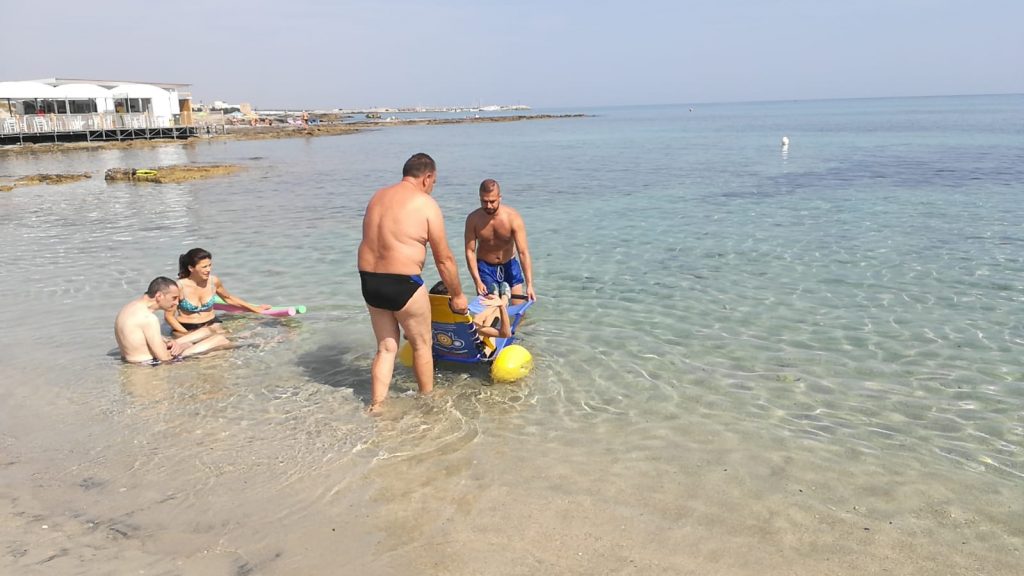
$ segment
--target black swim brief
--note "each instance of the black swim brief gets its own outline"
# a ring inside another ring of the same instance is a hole
[[[208,326],[215,324],[219,324],[223,321],[218,317],[214,316],[213,318],[209,320],[204,322],[194,323],[179,321],[180,324],[185,328],[186,332],[192,332],[202,328]]]
[[[423,284],[422,278],[418,275],[408,275],[359,271],[361,283],[362,294],[366,303],[370,306],[391,311],[398,311],[404,308],[413,295]]]

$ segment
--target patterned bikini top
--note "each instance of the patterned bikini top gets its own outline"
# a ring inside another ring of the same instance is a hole
[[[193,314],[212,310],[215,302],[216,294],[215,292],[208,301],[198,306],[195,305],[183,297],[179,301],[178,307],[181,311],[189,314]]]

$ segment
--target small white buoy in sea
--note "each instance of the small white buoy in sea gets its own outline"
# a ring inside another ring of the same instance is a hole
[[[784,150],[788,149],[789,144],[789,140],[788,136],[783,136],[781,142],[781,146],[783,150]]]

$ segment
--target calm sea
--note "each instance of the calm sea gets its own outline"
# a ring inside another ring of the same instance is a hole
[[[787,573],[1016,574],[1024,563],[1024,95],[612,108],[539,112],[587,112],[591,117],[509,123],[385,128],[352,136],[0,156],[0,177],[47,172],[90,172],[94,178],[77,184],[23,188],[0,195],[1,295],[0,572],[24,574],[301,574]],[[437,395],[417,399],[411,371],[398,367],[388,411],[379,419],[364,415],[374,343],[354,266],[362,211],[373,190],[398,180],[404,159],[423,150],[440,165],[435,196],[445,211],[448,239],[461,263],[463,223],[483,178],[495,178],[526,221],[539,299],[519,331],[537,366],[521,384],[491,386],[484,369],[439,365]],[[243,347],[171,366],[143,369],[118,362],[111,326],[117,310],[157,275],[175,275],[177,255],[197,245],[214,253],[214,270],[229,290],[255,303],[305,304],[310,313],[290,319],[232,317],[225,323]],[[101,175],[108,168],[190,163],[241,163],[238,175],[179,185],[106,184]]]

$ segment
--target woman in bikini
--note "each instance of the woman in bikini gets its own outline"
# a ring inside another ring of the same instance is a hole
[[[220,297],[225,303],[241,307],[256,313],[269,309],[269,305],[253,305],[227,291],[220,279],[212,274],[212,254],[201,248],[194,248],[179,256],[178,284],[180,288],[180,297],[178,308],[165,312],[165,320],[176,334],[184,334],[209,325],[220,323],[213,310],[215,295]]]

